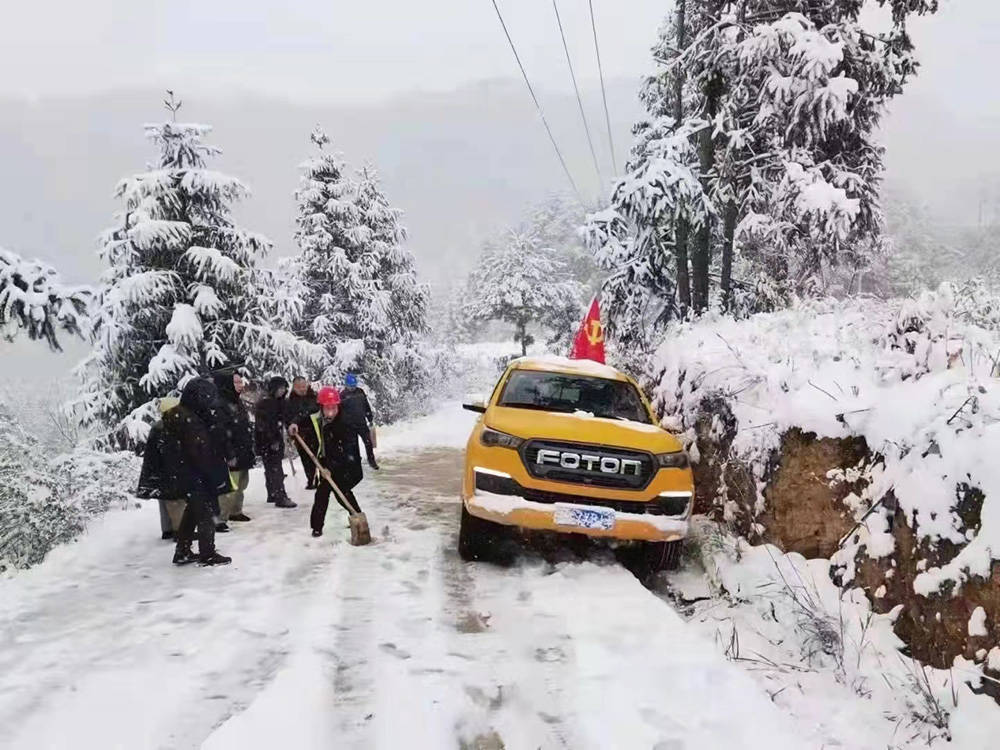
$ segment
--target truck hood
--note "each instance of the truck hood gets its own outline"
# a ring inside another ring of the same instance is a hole
[[[570,414],[529,409],[493,406],[486,412],[484,422],[490,428],[525,439],[546,439],[647,451],[654,454],[680,451],[683,447],[677,438],[656,425],[596,417],[581,413]]]

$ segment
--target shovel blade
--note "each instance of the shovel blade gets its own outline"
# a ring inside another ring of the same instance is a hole
[[[351,538],[350,543],[355,546],[361,546],[371,543],[371,536],[368,522],[364,513],[358,513],[350,516],[349,521]]]

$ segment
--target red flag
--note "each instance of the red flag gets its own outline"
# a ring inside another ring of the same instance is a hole
[[[604,330],[601,321],[598,299],[595,297],[574,339],[572,350],[570,355],[570,359],[588,359],[603,364],[605,363]]]

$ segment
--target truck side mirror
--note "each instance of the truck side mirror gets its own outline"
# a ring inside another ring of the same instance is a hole
[[[482,414],[486,412],[486,406],[485,399],[479,395],[469,395],[463,402],[462,407],[466,410]]]

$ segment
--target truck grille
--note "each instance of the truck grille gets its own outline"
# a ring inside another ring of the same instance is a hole
[[[655,472],[654,458],[649,453],[592,445],[541,440],[528,440],[521,449],[522,460],[529,474],[535,478],[607,488],[641,490],[649,484]]]

